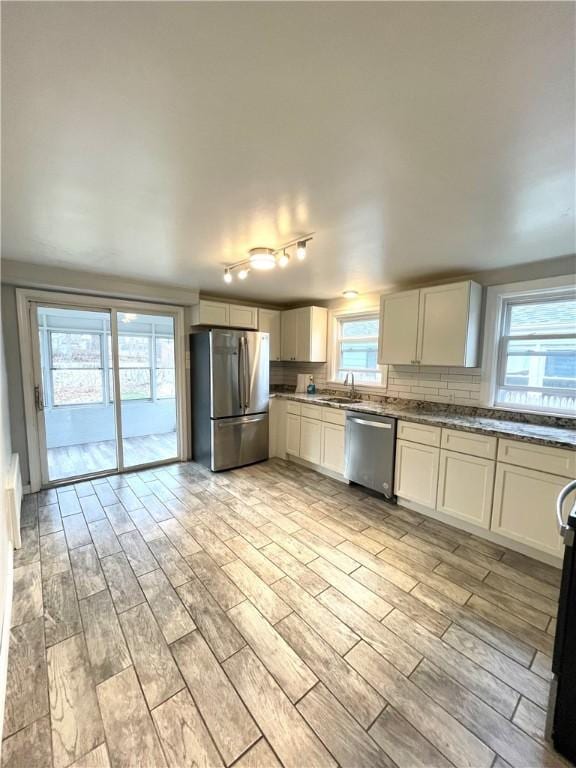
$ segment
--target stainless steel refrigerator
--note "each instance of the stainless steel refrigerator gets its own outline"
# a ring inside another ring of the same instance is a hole
[[[269,334],[251,331],[213,329],[190,336],[191,403],[193,446],[193,459],[215,471],[233,468],[268,459],[269,357]]]

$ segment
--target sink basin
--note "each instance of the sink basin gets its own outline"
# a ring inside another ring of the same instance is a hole
[[[322,398],[322,402],[342,404],[355,404],[361,402],[361,400],[357,400],[346,397],[328,397],[326,398]]]

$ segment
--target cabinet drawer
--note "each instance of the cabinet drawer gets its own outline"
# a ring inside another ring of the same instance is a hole
[[[301,407],[300,403],[293,401],[287,401],[286,406],[286,413],[296,415],[300,415],[301,411]]]
[[[498,461],[567,477],[574,477],[576,473],[576,452],[568,450],[511,440],[499,439]]]
[[[346,421],[346,411],[328,407],[322,407],[322,420],[329,423],[339,425],[344,425]]]
[[[403,421],[399,421],[397,428],[397,438],[427,445],[439,447],[441,440],[441,428],[437,427]]]
[[[442,448],[483,458],[492,459],[496,458],[497,446],[497,439],[493,437],[456,430],[442,428]]]
[[[322,410],[320,406],[314,405],[302,404],[300,413],[302,417],[319,420],[320,421],[322,417]]]

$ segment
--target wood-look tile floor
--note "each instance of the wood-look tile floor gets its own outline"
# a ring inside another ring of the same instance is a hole
[[[566,765],[543,739],[559,579],[559,571],[324,477],[290,462],[274,461],[215,475],[192,463],[81,483],[27,497],[23,509],[23,548],[15,554],[13,611],[2,763],[11,768],[214,766],[311,768],[315,766],[485,767]]]

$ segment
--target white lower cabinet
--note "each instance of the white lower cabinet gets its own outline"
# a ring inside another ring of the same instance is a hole
[[[562,539],[559,535],[555,512],[556,499],[562,488],[569,482],[568,478],[554,475],[528,468],[499,463],[497,464],[491,530],[502,535],[555,556],[562,556],[564,547]],[[567,508],[574,503],[574,497],[566,504]]]
[[[301,417],[300,432],[300,458],[315,464],[321,464],[321,429],[322,425],[320,421],[305,417]]]
[[[344,474],[345,452],[345,428],[344,426],[323,422],[321,425],[321,442],[322,446],[321,465],[327,469],[339,474]]]
[[[397,496],[417,503],[430,508],[435,508],[436,502],[439,468],[439,448],[403,440],[396,440],[395,491]]]
[[[335,474],[342,475],[344,471],[345,451],[345,412],[326,407],[288,402],[284,416],[285,428],[275,427],[275,433],[284,434],[285,444],[285,453],[303,459],[308,462]],[[273,455],[282,455],[278,453]]]
[[[301,417],[298,415],[287,413],[286,416],[286,453],[291,455],[300,456],[300,437]]]
[[[490,529],[495,467],[493,460],[441,449],[440,456],[439,475],[436,508],[439,511],[474,524],[486,529]]]
[[[271,398],[269,405],[269,456],[274,457],[285,458],[286,452],[286,402],[278,398]]]

